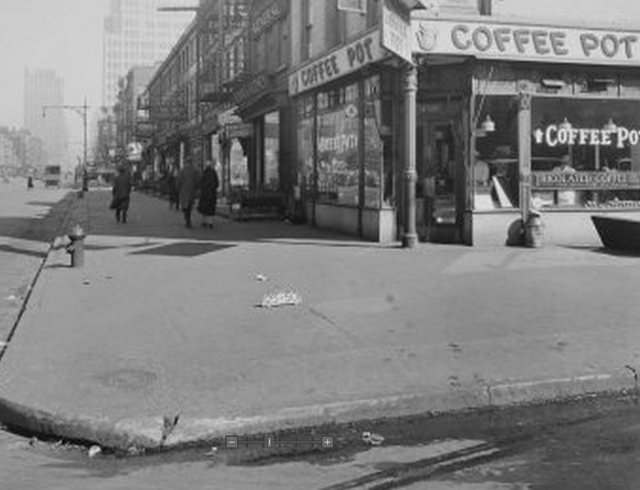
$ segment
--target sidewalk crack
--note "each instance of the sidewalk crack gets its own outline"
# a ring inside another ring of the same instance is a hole
[[[310,313],[326,322],[327,323],[337,330],[338,330],[346,336],[355,342],[359,341],[358,337],[339,325],[329,317],[327,315],[313,307],[309,306],[308,309]]]

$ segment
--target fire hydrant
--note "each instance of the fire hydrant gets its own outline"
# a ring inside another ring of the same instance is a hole
[[[84,240],[86,236],[83,230],[79,224],[76,224],[71,233],[67,235],[71,242],[66,246],[66,252],[70,254],[71,258],[71,267],[83,267],[84,263]]]

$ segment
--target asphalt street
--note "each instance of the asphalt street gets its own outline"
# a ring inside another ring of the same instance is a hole
[[[640,480],[637,462],[640,456],[640,408],[629,398],[589,398],[564,404],[550,404],[506,410],[365,423],[343,429],[342,436],[351,439],[350,445],[335,450],[284,456],[267,449],[237,450],[205,448],[154,455],[123,457],[102,453],[90,458],[88,448],[53,441],[45,442],[0,432],[0,476],[3,487],[17,490],[46,488],[51,489],[167,490],[179,488],[204,489],[230,488],[235,490],[270,489],[347,490],[352,489],[511,490],[564,488],[568,490],[624,490],[637,488]],[[371,446],[360,439],[363,428],[385,437],[380,446]]]

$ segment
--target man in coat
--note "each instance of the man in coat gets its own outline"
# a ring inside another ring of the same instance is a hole
[[[179,202],[184,215],[186,228],[191,228],[192,226],[191,217],[192,211],[198,188],[199,181],[199,177],[195,169],[191,163],[187,161],[180,172],[178,180],[179,190]]]
[[[130,202],[131,184],[131,177],[122,164],[118,169],[118,174],[115,179],[112,191],[113,198],[111,207],[115,209],[116,221],[126,223],[127,221],[127,214]]]

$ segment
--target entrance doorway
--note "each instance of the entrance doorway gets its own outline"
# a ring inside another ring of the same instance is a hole
[[[418,138],[418,143],[422,145],[422,151],[417,152],[421,158],[418,162],[418,171],[422,181],[423,211],[417,215],[422,215],[422,223],[418,223],[418,229],[422,231],[422,238],[428,241],[454,243],[461,242],[461,230],[460,195],[464,193],[464,167],[462,143],[456,135],[456,123],[454,118],[440,119],[430,117],[418,128],[421,133]]]

